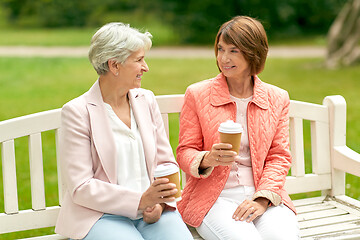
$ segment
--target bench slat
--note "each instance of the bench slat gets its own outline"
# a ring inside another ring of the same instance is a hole
[[[323,190],[331,189],[331,174],[324,174],[320,175],[312,174],[307,174],[303,177],[299,177],[287,176],[285,184],[285,188],[288,193],[291,194],[301,193],[308,192]]]
[[[36,133],[38,134],[33,134],[29,136],[29,152],[30,170],[31,184],[32,204],[32,209],[37,210],[45,209],[46,205],[45,204],[45,191],[44,180],[43,161],[42,150],[41,133]]]
[[[327,123],[329,122],[328,109],[326,106],[322,105],[304,102],[293,100],[291,100],[290,103],[289,116],[292,117],[302,118],[303,119],[313,121],[318,121]]]
[[[26,238],[22,240],[62,240],[69,239],[65,237],[57,234],[53,234],[53,235],[42,236],[38,237]]]
[[[305,174],[304,148],[303,131],[303,120],[300,118],[290,118],[290,140],[291,148],[290,146],[292,158],[291,176],[304,176]]]
[[[164,127],[168,138],[169,140],[169,123],[168,114],[161,114],[163,122],[164,122]]]
[[[308,221],[299,222],[299,225],[301,229],[311,228],[328,225],[335,224],[342,224],[348,222],[360,221],[360,217],[353,215],[348,214],[346,215],[336,216],[323,218],[319,219],[308,220]]]
[[[182,94],[176,94],[172,95],[168,95],[156,96],[156,99],[160,109],[161,109],[161,113],[179,113],[181,110],[184,100],[184,95]]]
[[[326,198],[323,196],[319,196],[321,197],[306,198],[295,200],[293,200],[294,205],[297,209],[299,207],[306,206],[316,204],[320,204],[324,202],[324,198]]]
[[[355,221],[351,222],[342,224],[331,224],[329,225],[312,228],[307,229],[303,229],[301,232],[301,237],[305,237],[316,236],[324,234],[328,234],[333,233],[331,234],[338,233],[342,233],[346,231],[359,229],[359,224]]]
[[[57,167],[58,187],[59,201],[60,206],[61,206],[66,189],[65,183],[63,182],[61,172],[61,165],[59,160],[60,158],[60,151],[58,145],[59,147],[59,137],[60,133],[59,129],[55,129],[55,139],[56,149]]]
[[[360,154],[354,151],[348,147],[346,146],[339,146],[335,148],[333,152],[334,156],[334,160],[333,164],[334,168],[347,172],[356,176],[360,176]]]
[[[311,137],[312,161],[313,173],[320,174],[330,173],[331,171],[330,160],[329,162],[330,156],[330,142],[325,140],[329,138],[329,124],[327,123],[311,121]]]
[[[33,210],[22,210],[15,214],[9,214],[0,213],[0,234],[5,233],[35,229],[55,226],[55,225],[60,207],[58,206],[52,206],[54,207],[49,207],[44,210],[35,211]]]
[[[343,231],[336,233],[326,234],[322,234],[315,237],[310,237],[300,238],[303,240],[313,240],[317,239],[330,240],[356,240],[360,239],[360,230],[350,230],[348,231]]]
[[[325,210],[332,209],[336,208],[336,207],[326,202],[324,203],[308,205],[299,207],[296,207],[297,212],[298,214],[302,214],[312,212]]]
[[[61,116],[61,109],[55,109],[53,110],[45,111],[16,118],[0,122],[0,142],[1,142],[29,135],[59,128],[60,124]]]
[[[1,144],[2,162],[3,179],[4,197],[4,209],[5,213],[11,214],[19,212],[18,203],[17,186],[16,173],[15,150],[14,144],[14,140],[9,140]]]
[[[298,218],[299,222],[304,221],[305,221],[327,217],[345,215],[349,213],[341,209],[336,208],[334,209],[328,209],[320,211],[313,212],[303,213],[298,214]]]

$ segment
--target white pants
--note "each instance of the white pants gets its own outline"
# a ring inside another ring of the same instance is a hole
[[[232,217],[238,206],[246,199],[251,199],[254,193],[255,189],[254,187],[242,186],[223,190],[218,199],[205,217],[201,225],[197,229],[198,233],[206,240],[295,240],[299,239],[299,230],[297,218],[293,211],[284,205],[274,206],[269,207],[264,214],[255,219],[253,222],[249,223],[245,221],[235,221]]]

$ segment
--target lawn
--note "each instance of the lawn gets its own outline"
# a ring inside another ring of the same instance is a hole
[[[0,28],[0,32],[1,36],[7,36],[0,38],[0,46],[89,46],[91,36],[95,33],[98,28],[73,28],[45,29],[9,28]],[[161,45],[175,45],[179,43],[173,30],[156,22],[152,22],[148,24],[142,24],[132,25],[133,27],[142,26],[138,28],[142,31],[149,31],[153,36],[154,46]]]
[[[98,28],[48,28],[50,29],[42,28],[20,28],[2,27],[0,22],[0,35],[5,37],[0,37],[0,46],[88,46],[90,42],[90,36],[92,36]],[[153,36],[153,46],[168,46],[179,45],[179,41],[178,32],[171,27],[165,25],[153,20],[149,20],[145,24],[143,20],[139,21],[135,21],[125,18],[121,20],[125,22],[132,22],[131,26],[139,29],[142,31],[149,31]],[[268,38],[272,46],[276,45],[287,46],[326,46],[326,37],[323,35],[308,35],[295,38],[288,37],[284,38]]]
[[[97,76],[86,58],[0,58],[0,121],[18,116],[61,107],[67,101],[78,96],[90,88]],[[269,59],[264,72],[259,76],[262,80],[285,89],[289,92],[291,99],[307,101],[320,104],[325,96],[339,94],[345,97],[347,104],[347,145],[360,153],[360,102],[357,98],[360,87],[360,67],[351,67],[338,70],[323,69],[321,59]],[[144,75],[142,86],[153,91],[156,95],[165,94],[174,94],[183,93],[188,85],[197,81],[215,76],[218,72],[214,59],[147,59],[150,71]],[[17,163],[17,173],[19,193],[19,203],[20,209],[31,208],[31,199],[29,177],[27,173],[29,166],[26,156],[26,139],[21,139],[16,142],[17,157],[24,160]],[[44,148],[44,157],[46,162],[45,177],[46,187],[47,205],[57,204],[55,153],[53,148],[54,134],[50,132],[43,135],[46,144]],[[360,192],[359,179],[348,174],[347,179],[347,194],[360,200]],[[0,239],[12,239],[31,235],[33,233],[25,233],[0,235]],[[177,141],[176,126],[170,136],[172,145],[176,147]],[[2,180],[2,172],[0,169],[0,199],[3,199]],[[176,116],[172,116],[172,126],[176,123]],[[0,202],[0,213],[4,210],[3,202]],[[52,229],[40,230],[51,233]],[[311,145],[307,141],[304,146]],[[303,196],[292,196],[298,198]]]

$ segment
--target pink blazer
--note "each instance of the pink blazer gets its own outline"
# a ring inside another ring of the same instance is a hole
[[[142,193],[132,191],[117,185],[117,172],[116,149],[107,114],[100,90],[99,82],[97,81],[89,91],[64,105],[62,109],[60,140],[60,158],[62,173],[66,186],[66,191],[57,221],[55,232],[67,237],[78,239],[84,238],[96,221],[105,213],[114,214],[132,218],[136,217],[139,203]],[[148,174],[152,183],[154,170],[157,165],[165,162],[176,164],[171,147],[167,138],[159,109],[153,93],[149,90],[139,89],[134,89],[129,91],[129,97],[133,112],[142,138]]]
[[[230,167],[220,166],[208,169],[200,175],[198,169],[205,152],[210,150],[213,144],[221,142],[217,131],[221,122],[231,119],[236,121],[236,104],[231,100],[226,78],[220,73],[216,78],[204,81],[191,85],[185,93],[185,99],[180,118],[180,129],[179,144],[177,150],[177,161],[188,177],[187,182],[182,194],[182,199],[178,204],[178,209],[186,223],[197,228],[207,213],[215,202],[223,189],[230,173]],[[268,199],[275,205],[283,203],[296,212],[288,194],[284,190],[285,179],[291,164],[291,157],[289,149],[289,120],[288,115],[290,103],[288,93],[281,89],[263,82],[255,76],[253,99],[248,105],[247,110],[248,134],[254,181],[256,191],[253,198],[264,197]]]

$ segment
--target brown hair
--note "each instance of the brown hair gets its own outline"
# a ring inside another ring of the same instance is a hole
[[[218,56],[218,43],[221,36],[223,37],[223,41],[227,44],[231,44],[237,47],[241,51],[245,58],[248,62],[250,66],[250,73],[252,76],[260,73],[264,68],[267,55],[268,51],[268,42],[267,38],[266,33],[262,24],[257,20],[250,17],[244,16],[237,16],[232,19],[221,26],[217,34],[215,41],[215,55]]]

